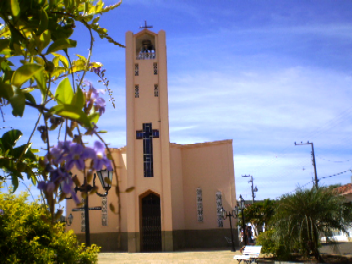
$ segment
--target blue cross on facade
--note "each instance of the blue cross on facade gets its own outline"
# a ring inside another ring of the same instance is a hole
[[[136,139],[143,139],[143,152],[144,172],[144,177],[153,177],[153,148],[152,139],[155,138],[159,138],[159,130],[153,130],[152,127],[152,123],[143,123],[143,130],[140,130],[136,131]]]

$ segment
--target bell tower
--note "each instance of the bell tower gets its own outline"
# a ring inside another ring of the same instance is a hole
[[[161,30],[157,34],[149,30],[146,25],[139,33],[134,34],[130,31],[126,33],[126,85],[127,157],[127,186],[135,186],[134,191],[127,194],[127,208],[128,252],[136,252],[154,250],[168,251],[173,250],[172,227],[170,153],[168,107],[167,67],[165,31]],[[146,197],[153,197],[153,206],[150,205]],[[155,230],[153,234],[146,232],[151,229]]]

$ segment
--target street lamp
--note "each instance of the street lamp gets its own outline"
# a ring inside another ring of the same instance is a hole
[[[245,227],[246,227],[245,222],[244,212],[245,206],[245,201],[240,193],[239,200],[239,209],[241,210],[242,214],[242,222],[243,238],[243,242],[246,247],[247,244],[247,237]]]
[[[235,248],[233,234],[232,228],[232,224],[231,217],[236,218],[238,217],[238,208],[236,205],[235,207],[232,211],[232,215],[230,211],[228,212],[225,211],[223,207],[220,210],[221,215],[224,220],[228,217],[229,217],[230,225],[231,238],[232,246],[232,251],[236,251]]]
[[[88,247],[91,245],[90,240],[89,216],[89,210],[101,210],[101,207],[89,208],[88,205],[88,193],[94,189],[95,189],[96,185],[95,184],[96,174],[94,174],[93,181],[93,186],[87,183],[86,177],[84,177],[84,182],[81,187],[75,186],[75,189],[74,187],[75,192],[79,191],[86,194],[84,200],[84,208],[73,209],[73,211],[77,211],[84,210],[85,214],[85,228],[86,246]],[[108,194],[109,189],[111,188],[111,184],[113,175],[113,171],[103,170],[99,171],[97,171],[98,177],[104,190],[105,190],[105,193],[103,194],[96,192],[97,195],[101,197],[106,197]],[[68,199],[72,199],[72,195],[70,198],[65,198]]]
[[[67,218],[67,222],[66,220],[67,226],[71,226],[71,225],[73,221],[73,216],[71,213]]]

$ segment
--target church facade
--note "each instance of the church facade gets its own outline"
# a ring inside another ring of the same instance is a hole
[[[100,245],[103,251],[153,252],[164,251],[172,251],[184,248],[215,248],[228,247],[225,237],[230,237],[229,221],[221,218],[220,209],[232,210],[236,204],[232,140],[226,140],[186,145],[170,143],[169,136],[167,66],[166,43],[165,31],[161,30],[157,34],[145,28],[136,34],[126,32],[126,113],[127,145],[123,148],[112,150],[112,156],[118,169],[121,208],[118,215],[108,208],[111,203],[117,208],[118,200],[113,186],[110,190],[108,196],[103,198],[93,194],[89,196],[89,207],[102,206],[102,210],[89,211],[91,242]],[[66,215],[72,214],[74,218],[71,226],[66,229],[73,229],[82,242],[84,242],[84,211],[72,211],[76,206],[72,200],[67,200]],[[75,175],[82,179],[82,173],[78,171],[71,171]],[[130,192],[122,192],[131,187],[135,188]],[[234,229],[236,241],[238,231]],[[115,177],[112,184],[116,185]]]

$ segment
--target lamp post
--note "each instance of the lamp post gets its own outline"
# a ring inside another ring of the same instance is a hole
[[[76,193],[79,191],[86,194],[84,200],[84,206],[83,208],[73,209],[73,211],[75,211],[84,210],[85,216],[85,228],[86,246],[88,247],[91,245],[90,240],[89,214],[89,210],[101,210],[101,206],[100,208],[89,208],[88,205],[88,193],[97,186],[95,184],[96,174],[94,174],[93,181],[93,186],[87,183],[86,178],[85,176],[84,178],[84,182],[81,187],[76,186],[74,189]],[[101,197],[106,197],[108,194],[109,189],[111,188],[111,184],[113,175],[113,171],[103,170],[99,171],[97,171],[98,177],[105,192],[104,194],[99,194],[101,193],[96,192],[97,195]],[[72,199],[72,197],[68,198],[65,199]]]
[[[231,238],[232,246],[232,251],[236,251],[235,248],[233,234],[232,227],[232,223],[231,218],[237,218],[238,216],[238,208],[239,207],[235,206],[235,209],[232,210],[232,215],[230,211],[228,212],[225,211],[223,207],[220,209],[221,215],[224,220],[228,217],[229,217],[230,225]]]
[[[245,227],[246,227],[245,222],[244,212],[245,206],[245,201],[240,193],[239,200],[239,209],[241,210],[242,214],[242,222],[243,238],[243,242],[246,247],[247,244],[247,237]]]
[[[66,224],[68,225],[66,226],[71,226],[71,225],[73,221],[73,216],[71,213],[67,218]]]

